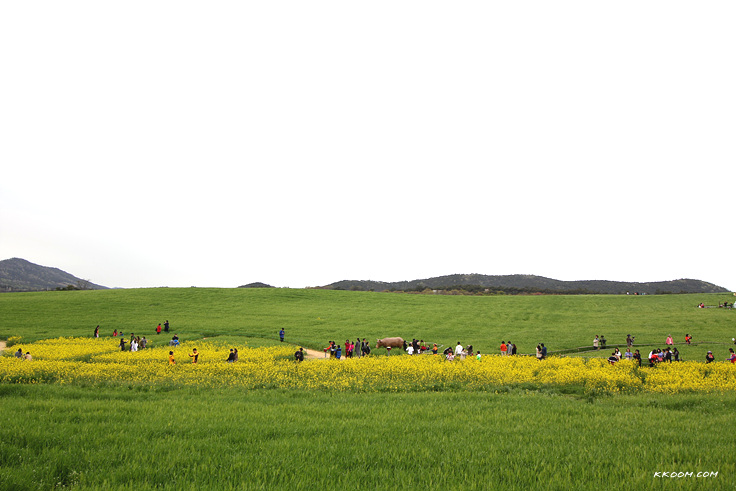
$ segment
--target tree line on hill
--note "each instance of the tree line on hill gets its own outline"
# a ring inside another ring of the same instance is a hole
[[[381,291],[415,293],[483,295],[558,294],[668,294],[693,293],[728,293],[727,289],[700,280],[686,279],[648,283],[634,282],[621,282],[598,280],[572,281],[564,281],[531,275],[492,276],[474,274],[476,275],[452,275],[426,279],[391,283],[374,281],[355,280],[345,280],[318,288],[337,290],[364,291]]]

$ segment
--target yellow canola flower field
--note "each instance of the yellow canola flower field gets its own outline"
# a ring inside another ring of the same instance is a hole
[[[540,362],[532,357],[485,356],[481,361],[470,358],[447,363],[441,356],[386,356],[336,360],[319,360],[297,363],[292,360],[295,347],[282,346],[270,348],[239,348],[239,362],[227,364],[228,346],[212,341],[189,342],[172,349],[167,346],[143,349],[137,352],[121,351],[116,341],[86,338],[59,338],[25,345],[22,350],[32,352],[33,361],[17,360],[9,349],[0,359],[0,383],[73,383],[226,387],[247,389],[274,388],[334,391],[386,391],[397,392],[456,389],[491,390],[507,386],[557,386],[584,387],[586,391],[620,392],[647,391],[668,393],[736,391],[736,366],[723,362],[708,364],[693,362],[663,364],[654,368],[640,368],[632,362],[624,361],[611,365],[604,359],[560,358],[553,357]],[[195,346],[199,353],[198,364],[193,364],[189,356]],[[176,365],[168,364],[168,351],[174,351]]]

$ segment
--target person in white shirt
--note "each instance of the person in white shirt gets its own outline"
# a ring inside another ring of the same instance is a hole
[[[456,347],[455,350],[455,356],[458,356],[462,354],[463,350],[463,348],[460,342],[458,342]]]
[[[407,350],[406,350],[409,355],[413,355],[414,353],[414,349],[412,345],[408,345]]]

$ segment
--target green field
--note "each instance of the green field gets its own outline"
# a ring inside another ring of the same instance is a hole
[[[732,424],[736,394],[624,395],[589,394],[578,390],[512,387],[491,391],[448,390],[436,392],[376,393],[281,390],[196,389],[174,385],[0,385],[0,489],[314,489],[318,488],[377,489],[585,489],[602,486],[613,488],[734,489],[736,478]],[[145,335],[156,342],[155,325],[167,319],[182,339],[220,338],[252,345],[278,345],[278,329],[286,328],[287,342],[321,349],[327,341],[399,335],[447,345],[470,344],[486,353],[496,352],[501,340],[513,340],[523,352],[530,352],[541,341],[553,350],[590,345],[594,334],[604,334],[610,344],[623,343],[627,334],[636,335],[637,344],[662,346],[669,333],[680,343],[686,332],[693,335],[696,345],[681,348],[684,358],[701,359],[710,348],[721,361],[732,343],[736,310],[695,308],[701,300],[711,306],[733,298],[723,295],[458,297],[336,291],[271,289],[143,289],[126,290],[0,294],[0,337],[21,336],[23,342],[59,336],[90,336],[96,324],[107,337],[113,329]],[[655,477],[656,472],[693,472],[680,478]],[[696,477],[699,472],[718,472],[716,477]]]
[[[155,337],[155,325],[168,319],[174,331],[184,339],[220,336],[243,336],[263,342],[278,340],[278,331],[283,327],[290,343],[321,349],[330,340],[340,341],[365,337],[374,342],[377,337],[396,336],[453,346],[459,341],[488,353],[496,353],[502,340],[517,343],[520,353],[533,353],[537,343],[545,343],[550,351],[590,345],[595,334],[605,335],[609,345],[624,345],[627,333],[635,336],[637,344],[663,346],[667,334],[672,334],[686,359],[703,359],[709,348],[725,359],[731,338],[736,337],[736,310],[695,308],[701,301],[711,306],[734,299],[728,295],[588,296],[450,296],[284,289],[148,289],[0,294],[0,338],[20,336],[26,341],[63,336],[91,336],[95,326],[100,324],[102,335],[108,336],[115,330]],[[695,347],[680,346],[687,332],[694,336]]]
[[[0,488],[5,489],[44,489],[66,486],[78,489],[146,489],[170,487],[184,489],[499,489],[582,489],[601,484],[615,489],[652,487],[732,489],[734,483],[733,437],[730,428],[736,403],[734,394],[707,398],[692,396],[615,397],[589,401],[552,393],[478,393],[342,394],[259,391],[237,393],[221,390],[140,391],[49,386],[0,386],[3,407],[2,440],[0,451]],[[719,472],[715,478],[653,479],[654,472]]]

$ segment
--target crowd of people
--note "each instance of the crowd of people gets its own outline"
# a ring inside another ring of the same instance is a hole
[[[636,361],[640,367],[643,360],[648,361],[651,368],[660,363],[678,362],[682,360],[679,350],[674,345],[674,339],[671,334],[666,337],[664,349],[652,349],[644,359],[639,350],[632,350],[636,338],[627,333],[626,342],[626,351],[622,353],[617,346],[607,359],[612,365],[623,359]],[[329,340],[329,346],[323,350],[325,357],[337,359],[346,358],[359,358],[371,354],[371,347],[367,339],[358,337],[355,341],[348,339],[342,344]],[[465,359],[469,356],[475,356],[476,360],[481,360],[481,351],[475,351],[472,345],[464,346],[459,341],[454,348],[448,346],[442,353],[446,360]],[[403,341],[403,350],[410,355],[430,353],[437,356],[441,347],[434,343],[430,344],[418,339],[413,339],[410,343]],[[149,342],[146,337],[136,336],[131,332],[128,350],[134,352],[149,347]],[[501,356],[517,356],[517,345],[509,341],[501,341],[499,349]],[[606,338],[602,335],[595,335],[593,342],[593,350],[606,349]],[[535,357],[541,361],[547,357],[547,347],[542,342],[536,346]],[[126,340],[116,328],[111,336],[120,338],[119,346],[122,351],[126,351]],[[238,361],[238,350],[232,348],[225,362],[232,363]],[[169,331],[170,325],[167,319],[163,324],[159,323],[156,328],[156,334]],[[30,351],[24,354],[20,348],[15,354],[17,359],[31,360]],[[294,360],[304,361],[304,350],[300,347],[294,354]],[[179,346],[178,335],[174,334],[168,345],[174,347]],[[732,347],[726,360],[736,364],[736,356]],[[195,348],[190,356],[193,363],[197,363],[199,354]],[[713,353],[708,351],[705,362],[710,363],[716,360]],[[685,344],[691,345],[693,337],[688,332],[685,336]],[[284,343],[285,331],[282,327],[278,333],[280,341]],[[99,339],[100,325],[94,328],[94,337]],[[173,351],[170,351],[169,364],[175,364]],[[391,347],[387,347],[388,355],[391,351]],[[736,344],[736,337],[731,340]]]
[[[361,339],[358,337],[355,342],[347,338],[344,344],[344,350],[340,343],[333,341],[329,341],[328,347],[324,348],[325,358],[329,357],[336,359],[340,359],[344,356],[346,358],[360,357],[369,355],[371,351],[370,344],[365,337]]]
[[[121,337],[118,345],[122,351],[136,352],[142,349],[149,347],[149,342],[145,336],[137,336],[132,333],[130,335],[129,344],[126,350],[126,339],[122,335],[122,333],[118,334],[116,330],[113,337]],[[174,334],[174,335],[168,344],[173,347],[180,345],[178,334]]]

